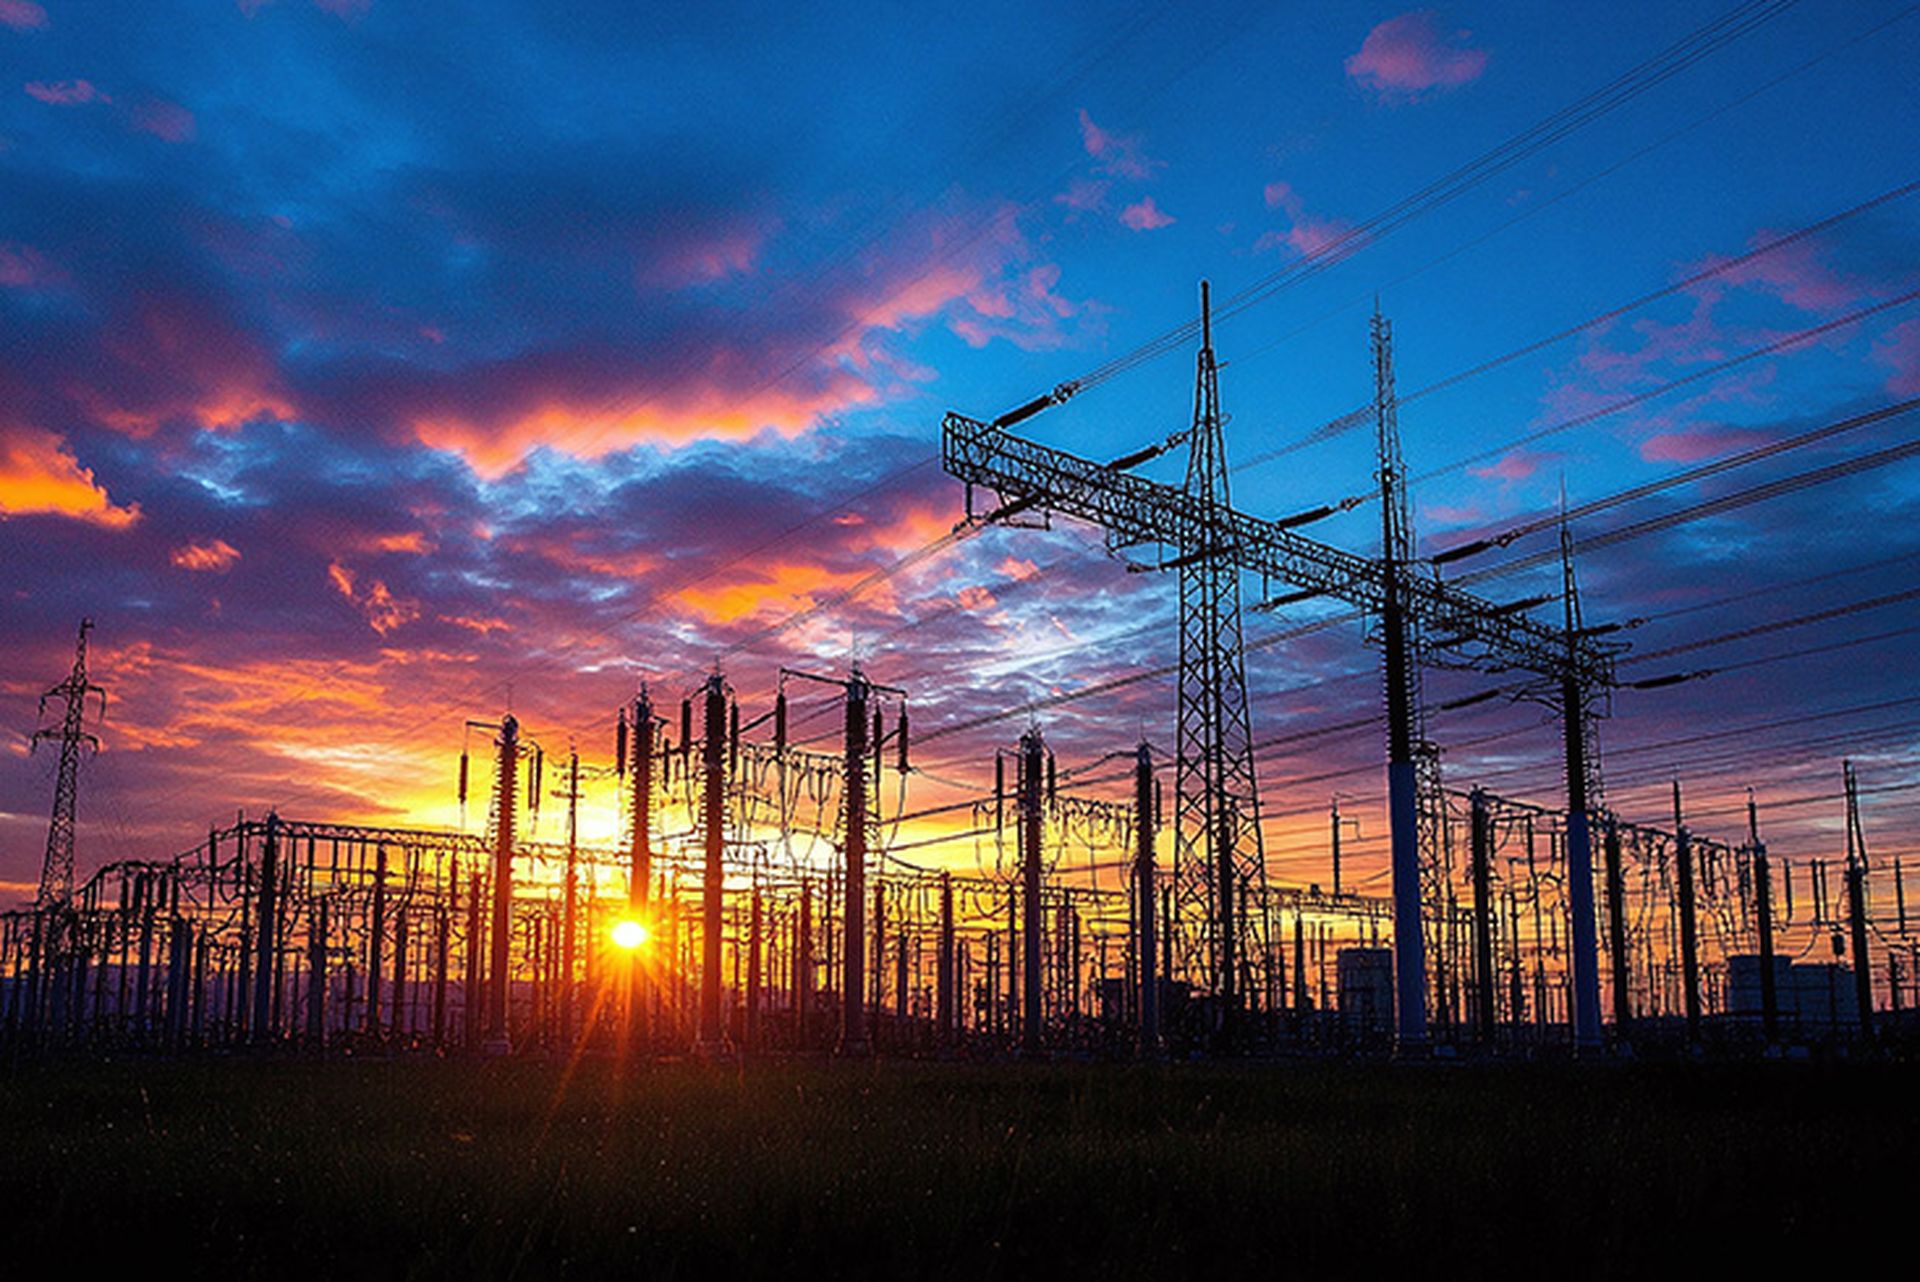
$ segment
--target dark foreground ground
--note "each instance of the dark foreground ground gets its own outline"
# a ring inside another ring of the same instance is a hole
[[[1892,1243],[1907,1269],[1915,1241],[1915,1069],[1891,1065],[1618,1067],[1311,1065],[965,1067],[946,1064],[661,1066],[621,1076],[605,1064],[365,1062],[240,1062],[31,1065],[0,1071],[0,1274],[42,1262],[81,1278],[125,1260],[167,1276],[628,1276],[649,1278],[845,1274],[1027,1277],[1097,1268],[1100,1276],[1188,1276],[1226,1264],[1267,1276],[1409,1265],[1440,1278],[1480,1273],[1665,1275],[1759,1264],[1759,1276],[1852,1271]]]

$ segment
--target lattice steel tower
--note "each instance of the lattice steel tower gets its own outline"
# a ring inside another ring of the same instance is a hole
[[[77,778],[81,749],[88,744],[98,751],[99,738],[83,730],[85,700],[89,694],[98,695],[102,717],[105,709],[106,691],[90,681],[87,668],[88,636],[94,625],[89,617],[80,623],[73,667],[67,679],[41,696],[39,710],[44,717],[49,699],[64,699],[65,706],[60,728],[38,728],[31,736],[32,747],[48,741],[60,743],[53,805],[37,902],[39,908],[66,908],[70,903],[73,891]]]
[[[1207,976],[1229,1015],[1242,1003],[1242,968],[1264,958],[1265,874],[1246,687],[1239,567],[1234,549],[1215,536],[1198,546],[1183,548],[1180,560],[1180,627],[1174,939],[1177,968],[1190,977]],[[1215,532],[1231,509],[1215,356],[1211,343],[1209,286],[1202,281],[1202,343],[1197,360],[1195,402],[1185,489],[1203,528]]]

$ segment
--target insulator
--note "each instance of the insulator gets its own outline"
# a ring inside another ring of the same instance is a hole
[[[910,770],[909,751],[909,719],[907,710],[903,703],[899,717],[897,729],[898,745],[897,768],[900,773],[906,773]]]
[[[616,742],[616,776],[624,779],[628,750],[628,726],[626,710],[621,708],[618,715]]]
[[[1430,559],[1434,565],[1444,564],[1480,553],[1496,546],[1496,541],[1491,539],[1477,539],[1436,553]]]
[[[1053,394],[1047,394],[1035,398],[1019,407],[1003,414],[994,420],[991,426],[1003,429],[1017,424],[1056,403]]]
[[[1156,777],[1155,782],[1154,809],[1154,824],[1156,829],[1162,828],[1164,824],[1163,805],[1164,790],[1163,781]]]
[[[740,749],[740,710],[736,700],[730,707],[728,736],[729,752],[729,771],[737,775]]]
[[[470,766],[468,752],[463,749],[459,759],[458,782],[458,801],[461,806],[465,806],[468,799],[469,771]]]
[[[543,749],[536,746],[528,779],[529,791],[528,803],[530,808],[537,812],[539,808],[541,783],[543,771]]]
[[[1047,757],[1046,776],[1046,783],[1048,800],[1050,804],[1057,801],[1057,777],[1055,757],[1053,753],[1049,752]]]
[[[680,711],[680,739],[683,755],[692,738],[692,712],[690,699],[682,699]]]
[[[995,769],[994,796],[996,815],[996,823],[1004,805],[1005,787],[1005,757],[996,752]]]
[[[873,712],[872,724],[871,749],[873,756],[873,773],[876,787],[880,781],[883,758],[882,747],[884,736],[883,710],[876,706]]]
[[[783,753],[787,745],[787,722],[788,710],[786,697],[783,690],[776,694],[774,719],[775,723],[775,750]]]

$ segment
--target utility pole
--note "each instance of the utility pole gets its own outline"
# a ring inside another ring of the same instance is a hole
[[[498,726],[496,775],[493,894],[490,934],[490,961],[485,1049],[490,1056],[510,1054],[511,1046],[508,1023],[512,885],[512,864],[515,835],[515,820],[518,797],[519,724],[510,712],[504,716]]]
[[[1852,761],[1843,761],[1846,807],[1848,908],[1860,1032],[1863,1040],[1872,1041],[1873,1033],[1872,983],[1868,952],[1866,891],[1865,882],[1867,858],[1866,844],[1859,814],[1857,777]]]
[[[868,789],[881,777],[883,740],[897,736],[901,773],[908,771],[905,691],[871,682],[855,662],[844,680],[786,668],[779,670],[783,689],[776,699],[776,742],[784,752],[785,724],[784,681],[790,677],[838,687],[844,692],[845,708],[842,773],[844,839],[843,917],[839,934],[841,951],[841,1016],[836,1055],[863,1056],[873,1053],[866,1015],[866,858],[870,826]],[[880,711],[873,703],[884,695],[904,701],[895,735],[884,735]],[[833,969],[831,945],[826,965]]]
[[[1683,822],[1680,785],[1676,779],[1673,784],[1673,800],[1683,976],[1683,993],[1689,1042],[1697,1045],[1700,1035],[1701,1003],[1699,984],[1694,869],[1690,835]]]
[[[1775,948],[1772,911],[1770,867],[1766,848],[1759,838],[1757,824],[1757,808],[1753,793],[1748,791],[1749,848],[1752,856],[1759,951],[1760,983],[1764,1037],[1769,1047],[1776,1045],[1778,1040],[1778,1005],[1774,969]]]
[[[1156,956],[1155,917],[1156,912],[1155,867],[1156,834],[1152,753],[1148,744],[1142,740],[1135,752],[1135,886],[1139,996],[1138,1054],[1149,1055],[1156,1053],[1160,1044],[1159,983],[1155,965]]]
[[[1044,743],[1038,728],[1030,730],[1020,739],[1021,765],[1019,776],[1019,835],[1023,909],[1022,935],[1023,963],[1022,1053],[1037,1058],[1042,1048],[1042,943],[1043,923],[1041,897],[1043,852],[1041,848],[1044,812]]]
[[[866,1028],[864,999],[865,981],[865,864],[867,833],[867,755],[869,685],[855,664],[845,684],[844,775],[844,860],[841,1023],[837,1053],[846,1056],[866,1056],[872,1052]]]
[[[262,858],[260,891],[257,901],[258,926],[256,936],[257,949],[251,1030],[253,1042],[263,1043],[273,1040],[276,1032],[272,1017],[272,1000],[275,988],[275,963],[279,946],[278,927],[277,881],[279,857],[279,822],[277,812],[269,811]]]
[[[1570,529],[1564,517],[1564,502],[1560,529],[1567,663],[1560,676],[1560,698],[1564,735],[1567,796],[1566,853],[1571,956],[1574,1042],[1576,1053],[1594,1053],[1602,1047],[1597,938],[1589,812],[1592,777],[1585,703],[1587,694],[1578,676],[1578,640],[1583,628],[1573,563]]]
[[[721,1008],[725,819],[725,796],[729,738],[727,688],[718,670],[708,678],[704,688],[704,725],[702,827],[704,842],[702,921],[702,965],[697,1052],[711,1056],[725,1053]]]
[[[567,853],[564,877],[559,965],[561,976],[560,1009],[560,1038],[562,1046],[570,1049],[572,1045],[577,900],[578,890],[577,864],[578,852],[578,804],[581,798],[579,757],[576,749],[570,747],[567,788],[564,795],[567,802]]]
[[[1349,826],[1353,827],[1357,838],[1361,836],[1359,819],[1343,818],[1339,810],[1339,798],[1337,794],[1330,801],[1330,841],[1332,894],[1336,899],[1343,894],[1342,842],[1344,829]]]
[[[1475,941],[1476,1019],[1479,1039],[1483,1045],[1492,1045],[1495,1036],[1496,1010],[1494,991],[1491,889],[1492,831],[1488,800],[1483,790],[1476,788],[1471,795],[1471,855]]]
[[[938,1040],[941,1047],[950,1046],[955,1037],[956,993],[954,909],[952,875],[944,870],[940,875],[939,892],[939,928],[936,983],[936,1016]]]
[[[632,788],[629,843],[628,916],[650,930],[647,914],[652,872],[652,806],[654,793],[655,735],[657,721],[644,685],[633,705],[629,770]],[[650,992],[643,949],[631,950],[626,973],[627,1000],[626,1023],[630,1045],[643,1045],[648,1035],[647,1010]]]
[[[1610,968],[1616,1039],[1625,1041],[1632,1017],[1625,902],[1625,886],[1618,823],[1609,815],[1605,821],[1604,853],[1608,900],[1610,944],[1611,948]]]
[[[1418,672],[1413,663],[1405,579],[1413,550],[1403,462],[1399,447],[1389,324],[1376,310],[1372,322],[1379,488],[1382,508],[1382,550],[1380,566],[1383,595],[1380,619],[1387,713],[1388,781],[1396,991],[1396,1045],[1402,1054],[1424,1053],[1428,1039],[1415,750],[1419,701]]]

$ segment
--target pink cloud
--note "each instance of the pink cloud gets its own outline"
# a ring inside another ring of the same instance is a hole
[[[47,16],[42,6],[29,0],[0,0],[0,24],[19,30],[44,28],[47,24]]]
[[[1093,121],[1086,109],[1081,109],[1078,116],[1085,150],[1089,156],[1100,162],[1099,168],[1110,175],[1139,181],[1149,179],[1155,169],[1163,167],[1165,162],[1147,157],[1142,153],[1140,137],[1133,135],[1122,135],[1106,130]]]
[[[1908,320],[1888,331],[1873,348],[1874,360],[1892,367],[1893,373],[1886,384],[1887,391],[1895,395],[1908,396],[1920,395],[1920,320]]]
[[[1146,231],[1165,227],[1174,223],[1176,219],[1160,210],[1152,197],[1148,196],[1136,204],[1127,206],[1118,217],[1122,224],[1136,231]]]
[[[1275,180],[1263,187],[1263,199],[1268,208],[1284,212],[1291,226],[1284,230],[1270,230],[1262,234],[1254,244],[1254,252],[1265,252],[1286,245],[1305,257],[1316,253],[1351,233],[1351,226],[1339,220],[1319,217],[1308,212],[1303,201],[1289,183]]]
[[[1481,478],[1511,484],[1529,479],[1536,474],[1541,466],[1559,457],[1555,452],[1518,449],[1509,452],[1493,463],[1485,467],[1469,468],[1471,474]]]
[[[1687,464],[1756,446],[1771,439],[1767,434],[1751,430],[1732,428],[1699,428],[1660,433],[1648,438],[1640,445],[1639,452],[1643,459],[1650,462],[1669,462]]]
[[[134,109],[131,119],[133,129],[151,134],[169,143],[184,143],[192,140],[196,131],[195,116],[187,108],[166,100],[154,98],[147,100]]]
[[[355,21],[366,14],[371,8],[372,0],[311,0],[314,7],[349,22]],[[261,10],[273,4],[275,0],[236,0],[237,7],[242,14],[251,19]]]
[[[0,243],[0,286],[27,288],[52,283],[62,278],[60,271],[33,247],[16,243]]]
[[[1485,50],[1465,47],[1463,43],[1470,33],[1462,30],[1444,39],[1437,30],[1434,10],[1418,10],[1384,21],[1370,30],[1359,51],[1344,62],[1348,76],[1386,100],[1416,98],[1426,91],[1456,88],[1480,77],[1489,59]]]
[[[1111,185],[1109,182],[1080,178],[1072,181],[1067,190],[1054,197],[1054,202],[1064,206],[1075,213],[1095,211],[1103,206],[1106,194]]]
[[[1820,260],[1818,246],[1804,241],[1783,246],[1721,274],[1714,282],[1695,288],[1696,295],[1714,297],[1722,286],[1744,286],[1759,289],[1802,311],[1817,312],[1842,310],[1860,303],[1866,291],[1844,279]],[[1749,245],[1755,247],[1779,238],[1780,232],[1762,229],[1750,238]],[[1725,259],[1709,258],[1701,269],[1712,267]]]
[[[27,94],[44,103],[55,105],[76,105],[94,102],[111,102],[111,98],[85,79],[66,81],[37,81],[25,83],[24,89]]]
[[[713,283],[733,275],[747,273],[753,268],[766,238],[762,228],[742,225],[725,228],[712,234],[662,246],[636,272],[639,287],[674,289]]]

